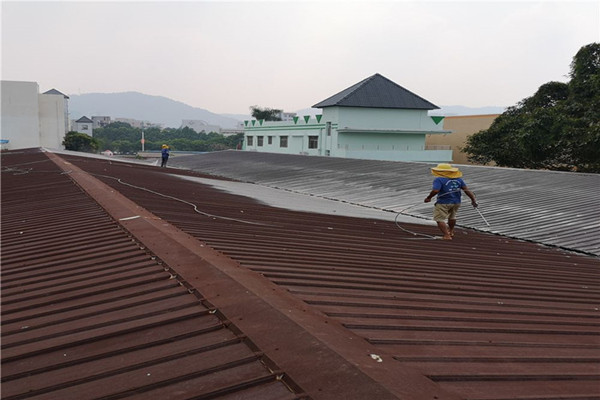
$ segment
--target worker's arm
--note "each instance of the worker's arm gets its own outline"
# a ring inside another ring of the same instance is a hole
[[[432,190],[428,196],[424,199],[425,204],[426,203],[430,202],[433,197],[439,193],[439,190]]]
[[[471,203],[474,208],[478,207],[474,193],[468,189],[469,188],[465,186],[462,188],[466,195],[471,199]]]

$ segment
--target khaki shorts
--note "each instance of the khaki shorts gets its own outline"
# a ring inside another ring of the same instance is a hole
[[[449,220],[449,219],[456,220],[456,218],[460,204],[435,204],[433,213],[433,217],[434,221],[439,222]]]

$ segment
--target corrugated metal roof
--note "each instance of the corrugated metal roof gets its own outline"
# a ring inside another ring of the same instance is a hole
[[[136,396],[146,398],[208,398],[233,396],[237,398],[302,398],[302,392],[292,392],[282,370],[277,369],[243,333],[235,330],[206,299],[186,286],[164,262],[148,252],[146,248],[126,231],[41,152],[2,152],[2,399],[46,398],[50,399],[125,398]]]
[[[487,226],[478,213],[466,203],[461,209],[458,223],[462,226],[600,256],[600,208],[596,206],[600,188],[600,174],[588,174],[461,165],[465,181],[478,198],[479,209],[491,226]],[[417,217],[431,219],[432,204],[423,204],[424,197],[429,193],[433,177],[430,173],[431,165],[424,163],[393,162],[250,152],[223,152],[172,158],[171,165],[267,186],[394,212],[402,212]]]
[[[375,74],[352,86],[320,102],[313,106],[315,108],[322,108],[334,106],[343,107],[391,108],[392,109],[418,109],[429,110],[438,109],[439,107],[386,78],[379,74]]]
[[[220,252],[211,256],[230,266],[222,271],[237,276],[237,281],[224,284],[218,275],[183,276],[208,299],[228,297],[227,287],[237,296],[246,296],[232,284],[243,282],[247,289],[269,303],[271,311],[250,312],[257,303],[218,307],[246,335],[298,384],[314,398],[341,398],[331,394],[354,383],[339,378],[349,366],[356,365],[357,381],[367,373],[371,387],[379,391],[342,398],[385,398],[378,393],[385,388],[395,393],[397,398],[532,399],[600,399],[599,258],[560,250],[469,229],[459,229],[454,241],[419,240],[386,221],[297,212],[271,207],[188,180],[177,179],[177,174],[195,175],[186,171],[135,166],[64,156],[134,202],[140,213],[150,210],[155,216],[143,220],[159,229],[169,221],[191,237],[178,237],[175,241],[205,243]],[[314,389],[302,374],[294,375],[290,372],[301,370],[290,358],[305,360],[323,353],[337,354],[334,363],[325,356],[322,363],[308,363],[302,367],[307,374],[327,376],[329,395]],[[276,351],[268,342],[280,340],[275,322],[263,327],[274,309],[292,321],[279,320],[291,329],[285,335],[301,334]],[[140,243],[154,249],[156,241],[168,241],[176,238],[144,231],[134,237]],[[321,345],[316,351],[290,351],[289,346],[308,337]],[[426,234],[435,234],[435,226],[406,224],[406,228]],[[128,230],[143,219],[120,221]],[[431,385],[419,379],[422,374],[428,377]],[[227,259],[237,260],[239,266],[229,265]],[[89,196],[100,196],[92,189]],[[331,369],[340,362],[343,368]]]

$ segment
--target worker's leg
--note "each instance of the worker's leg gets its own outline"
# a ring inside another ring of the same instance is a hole
[[[443,235],[443,240],[452,240],[448,226],[445,221],[448,217],[448,208],[452,205],[444,204],[435,204],[434,211],[433,215],[434,219]]]
[[[454,236],[454,228],[456,224],[456,219],[449,219],[448,222],[448,232],[450,236]]]
[[[452,240],[452,235],[451,237],[449,229],[445,222],[441,221],[437,221],[437,223],[438,227],[443,234],[443,239],[446,240]]]

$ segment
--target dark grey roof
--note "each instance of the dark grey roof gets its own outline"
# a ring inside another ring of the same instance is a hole
[[[75,121],[79,123],[93,123],[93,121],[89,118],[85,116],[82,117]]]
[[[45,94],[61,95],[63,96],[67,99],[69,99],[69,97],[61,92],[55,89],[52,89],[42,93]]]
[[[592,174],[460,165],[465,181],[478,197],[479,209],[491,226],[487,227],[478,213],[467,202],[460,210],[459,225],[511,237],[596,255],[600,255],[600,209],[597,205],[597,192],[588,188],[600,188],[600,174]],[[174,158],[171,164],[206,173],[310,195],[393,212],[402,211],[416,217],[431,219],[432,205],[422,202],[430,190],[433,177],[430,173],[431,163],[397,162],[235,151],[229,151]]]
[[[316,108],[322,108],[334,106],[343,107],[389,108],[394,109],[417,109],[428,110],[439,109],[439,107],[393,82],[379,74],[376,74],[364,80],[313,106]]]

